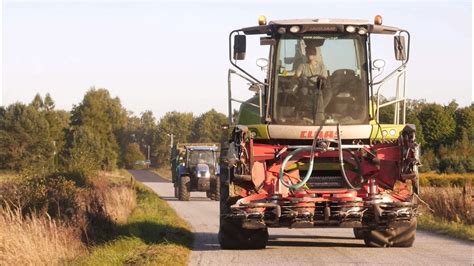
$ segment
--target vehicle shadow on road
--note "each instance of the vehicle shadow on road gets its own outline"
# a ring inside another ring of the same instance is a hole
[[[278,247],[330,247],[365,248],[364,243],[351,237],[322,236],[303,236],[281,235],[270,235],[269,240],[267,245],[267,249],[270,249]],[[221,250],[217,237],[217,233],[199,232],[195,232],[195,238],[196,240],[192,249],[194,251],[210,251]],[[353,240],[350,242],[346,242],[330,241],[332,240]],[[329,241],[320,241],[323,239],[328,239]],[[306,241],[298,240],[299,239],[306,239]]]
[[[193,251],[212,251],[219,250],[221,249],[217,238],[217,233],[201,232],[195,232],[195,242],[193,247],[192,248]]]
[[[324,242],[319,241],[315,242],[308,241],[286,240],[269,240],[267,244],[267,248],[274,247],[328,247],[326,248],[335,247],[346,247],[355,248],[359,247],[361,248],[365,248],[365,245],[362,243],[351,243],[347,242],[343,243],[339,242],[323,241]]]
[[[307,235],[274,235],[270,234],[269,239],[269,240],[284,239],[327,239],[346,240],[353,240],[356,238],[352,237],[348,237],[332,236],[327,236]]]

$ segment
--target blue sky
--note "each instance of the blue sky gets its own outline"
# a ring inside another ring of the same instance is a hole
[[[454,99],[462,106],[472,103],[472,3],[468,1],[433,2],[381,1],[244,1],[223,2],[211,1],[140,2],[114,1],[77,1],[73,2],[53,1],[7,1],[3,2],[2,51],[2,104],[7,105],[17,101],[30,102],[36,93],[44,94],[49,91],[59,108],[68,110],[81,101],[84,93],[92,86],[106,88],[115,96],[119,96],[124,106],[136,114],[151,109],[158,118],[170,110],[189,111],[199,114],[212,108],[225,113],[227,109],[228,34],[232,29],[255,25],[259,15],[264,14],[268,20],[292,18],[358,18],[372,20],[376,14],[382,14],[385,24],[401,27],[410,31],[412,38],[411,54],[407,82],[407,97],[445,104]],[[255,65],[255,59],[266,56],[266,50],[259,46],[258,39],[249,38],[247,45],[248,55],[244,65],[253,73],[261,76],[261,72]],[[376,50],[376,58],[384,58],[389,66],[394,57],[391,37],[387,37]],[[248,92],[242,83],[240,88],[236,88],[236,94],[244,98]]]

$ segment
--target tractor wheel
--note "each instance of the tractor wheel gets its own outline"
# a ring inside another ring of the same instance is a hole
[[[190,177],[188,176],[181,176],[179,179],[179,195],[178,199],[181,201],[189,201],[190,195],[189,189],[190,185]]]
[[[220,183],[220,175],[217,175],[215,179],[215,188],[214,186],[215,190],[214,191],[213,190],[214,200],[219,201],[220,199],[220,192],[221,188]]]
[[[222,249],[261,249],[265,248],[268,241],[268,229],[244,229],[240,222],[234,221],[224,216],[230,212],[230,206],[235,203],[235,199],[229,199],[229,168],[226,168],[221,174],[221,178],[216,179],[218,180],[217,186],[219,187],[220,211],[220,223],[218,235],[218,240]]]
[[[212,200],[213,200],[213,193],[212,195],[211,191],[206,191],[206,197]]]
[[[177,198],[179,197],[179,191],[178,184],[174,183],[176,184],[172,184],[174,185],[174,197]]]
[[[353,228],[353,232],[356,239],[364,239],[366,234],[367,234],[368,230],[364,228]]]
[[[416,216],[409,221],[404,221],[396,222],[392,228],[388,230],[384,231],[374,230],[370,230],[365,234],[364,239],[365,245],[369,247],[411,247],[415,240],[416,229],[417,225],[417,221]]]

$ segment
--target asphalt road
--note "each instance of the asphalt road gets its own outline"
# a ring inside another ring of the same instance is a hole
[[[362,240],[354,239],[352,229],[341,229],[337,228],[325,229],[269,229],[270,239],[265,250],[221,250],[217,240],[219,210],[217,201],[212,201],[206,198],[204,192],[192,192],[190,202],[182,202],[173,197],[173,185],[168,181],[151,172],[145,171],[130,171],[136,179],[150,187],[173,207],[181,217],[187,221],[192,227],[196,237],[190,260],[190,265],[260,265],[264,264],[279,265],[323,265],[327,264],[374,265],[384,264],[403,265],[474,265],[474,248],[471,243],[457,240],[418,230],[415,243],[412,248],[366,248]]]

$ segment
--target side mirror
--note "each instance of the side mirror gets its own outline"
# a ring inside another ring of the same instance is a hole
[[[243,60],[245,59],[246,47],[246,36],[244,35],[235,35],[234,38],[234,47],[233,59],[236,60]]]
[[[405,61],[407,56],[406,56],[405,37],[406,36],[395,36],[394,39],[394,46],[395,56],[396,60],[401,61]]]

